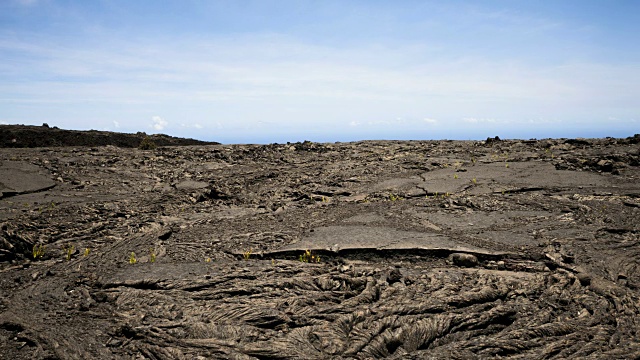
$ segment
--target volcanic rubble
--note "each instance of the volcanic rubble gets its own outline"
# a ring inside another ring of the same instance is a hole
[[[263,145],[227,145],[163,146],[150,150],[110,146],[15,148],[0,149],[0,358],[13,359],[268,359],[383,358],[412,359],[533,358],[537,359],[634,358],[640,357],[640,148],[638,135],[630,138],[460,141],[371,141],[323,144],[310,142]]]

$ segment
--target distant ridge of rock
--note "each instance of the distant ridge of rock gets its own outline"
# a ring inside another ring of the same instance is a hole
[[[173,137],[162,134],[148,135],[142,131],[134,134],[92,130],[84,131],[60,129],[56,127],[49,127],[46,123],[41,126],[17,125],[0,125],[0,148],[29,148],[40,147],[105,146],[110,145],[127,148],[137,148],[143,139],[148,137],[158,146],[218,145],[220,143],[203,141],[192,139]]]

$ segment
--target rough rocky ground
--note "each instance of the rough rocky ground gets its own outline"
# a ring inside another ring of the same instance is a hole
[[[354,358],[439,359],[505,358],[531,359],[640,358],[640,166],[640,135],[625,139],[498,141],[373,141],[353,143],[163,147],[150,151],[112,147],[0,149],[0,182],[6,181],[0,203],[0,359],[203,359],[207,358],[274,359]],[[15,177],[25,176],[40,185],[30,188]]]

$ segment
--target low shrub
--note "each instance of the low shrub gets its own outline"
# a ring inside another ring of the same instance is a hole
[[[156,148],[157,146],[147,135],[141,142],[139,146],[139,149],[144,150],[152,150]]]

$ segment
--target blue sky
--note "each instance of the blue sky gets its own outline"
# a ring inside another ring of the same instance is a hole
[[[231,143],[265,143],[308,140],[329,142],[368,139],[479,139],[497,135],[504,138],[629,136],[640,132],[640,1],[330,1],[95,0],[89,1],[39,0],[0,0],[0,124],[47,124],[63,128],[158,133]]]

